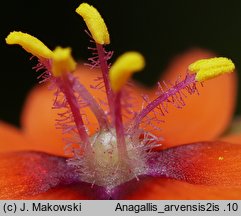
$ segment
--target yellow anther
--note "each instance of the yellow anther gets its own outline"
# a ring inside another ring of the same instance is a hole
[[[71,55],[71,48],[64,48],[58,47],[53,51],[52,64],[52,71],[53,75],[57,77],[62,75],[63,74],[67,72],[72,72],[74,71],[76,67],[76,63]]]
[[[145,61],[143,56],[140,53],[136,52],[126,52],[118,58],[111,68],[109,74],[111,86],[113,90],[113,91],[118,92],[121,88],[127,81],[131,76],[134,73],[139,71],[143,69],[145,65]]]
[[[224,57],[214,57],[216,58],[202,59],[197,61],[188,66],[189,71],[197,74],[196,76],[196,80],[200,82],[203,81],[214,78],[215,77],[221,75],[225,73],[230,73],[234,71],[235,67],[234,63],[229,59]]]
[[[6,43],[11,45],[13,44],[17,44],[19,45],[28,52],[35,56],[45,58],[51,58],[52,56],[52,51],[39,40],[37,38],[26,33],[14,31],[8,35],[6,39]]]
[[[97,10],[97,9],[90,5],[86,3],[82,3],[76,10],[77,13],[81,16],[82,16],[92,36],[96,43],[103,45],[104,44],[109,44],[110,42],[110,40],[108,30],[105,23],[103,19]]]

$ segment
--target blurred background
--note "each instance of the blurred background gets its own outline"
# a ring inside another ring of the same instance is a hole
[[[198,47],[210,50],[217,53],[217,55],[230,57],[235,63],[238,70],[241,68],[241,0],[215,0],[211,1],[205,0],[198,1],[190,0],[159,1],[155,0],[125,0],[117,1],[97,0],[85,1],[92,4],[98,9],[103,16],[107,24],[111,37],[111,45],[107,48],[115,52],[114,58],[120,54],[128,50],[133,50],[141,51],[145,56],[148,62],[145,72],[135,78],[149,86],[153,85],[155,81],[171,60],[175,56],[192,48]],[[31,68],[35,63],[29,61],[30,55],[17,46],[8,47],[5,43],[5,38],[11,30],[19,30],[29,33],[37,37],[45,43],[49,48],[54,49],[57,45],[73,47],[74,58],[84,60],[91,55],[86,48],[89,45],[88,36],[84,33],[85,25],[81,18],[74,12],[77,6],[84,1],[78,0],[67,0],[51,1],[47,0],[29,1],[22,0],[20,1],[4,1],[1,7],[1,30],[0,34],[1,38],[1,75],[0,96],[1,100],[0,113],[0,119],[9,122],[18,126],[20,113],[26,96],[28,92],[36,83],[36,75]],[[241,114],[241,97],[239,93],[239,103],[237,107],[236,114]]]

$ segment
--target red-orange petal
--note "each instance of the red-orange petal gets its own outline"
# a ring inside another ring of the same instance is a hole
[[[174,147],[155,153],[156,155],[149,159],[150,176],[144,177],[133,184],[130,191],[120,198],[123,199],[191,199],[195,200],[204,199],[241,199],[241,145],[233,144],[217,141],[215,142],[207,142],[190,144]]]
[[[241,187],[241,145],[233,144],[218,141],[216,142],[206,142],[189,144],[171,148],[158,152],[155,156],[150,159],[150,175],[171,178],[183,181],[194,184],[211,185],[215,185],[233,187]]]
[[[78,181],[78,177],[69,166],[66,165],[66,159],[61,157],[54,156],[43,153],[35,152],[14,152],[12,153],[2,153],[0,156],[0,199],[23,199],[46,192],[50,189],[60,185],[64,185],[73,183]]]
[[[188,98],[184,98],[186,105],[181,109],[176,109],[173,105],[169,105],[168,110],[168,114],[162,118],[165,122],[165,123],[156,124],[156,126],[162,129],[155,134],[162,136],[164,138],[163,145],[164,148],[181,144],[202,141],[211,140],[219,136],[225,130],[229,123],[233,114],[236,97],[236,74],[234,73],[229,75],[224,75],[214,79],[204,82],[204,87],[199,88],[200,95],[188,95]],[[162,80],[168,80],[175,81],[180,74],[182,78],[184,77],[189,64],[199,59],[212,57],[214,55],[207,51],[196,49],[179,56],[173,60],[166,71],[166,75]],[[140,94],[145,91],[140,88],[135,89],[135,94]],[[150,98],[156,98],[152,91],[146,91]],[[148,124],[145,128],[150,131],[152,129]]]
[[[230,187],[216,186],[208,186],[191,184],[186,182],[182,182],[177,180],[171,179],[159,178],[154,179],[150,179],[142,180],[134,185],[136,187],[131,193],[121,198],[123,199],[138,200],[230,200],[241,199],[241,188]]]
[[[92,198],[86,194],[82,187],[82,185],[76,184],[70,184],[72,185],[63,186],[51,189],[43,193],[39,193],[41,194],[26,197],[26,199],[37,200],[87,200]],[[91,187],[90,185],[89,187]]]

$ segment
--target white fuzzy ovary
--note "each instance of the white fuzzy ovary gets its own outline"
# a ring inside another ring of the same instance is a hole
[[[147,153],[145,149],[145,145],[143,143],[139,138],[134,138],[140,136],[127,137],[126,140],[127,150],[128,154],[128,158],[122,157],[118,152],[116,136],[113,131],[103,131],[96,134],[91,138],[92,148],[92,152],[88,153],[84,153],[84,155],[73,158],[69,161],[70,164],[75,166],[80,175],[81,180],[89,183],[104,187],[110,190],[115,187],[129,181],[134,178],[138,178],[138,176],[145,174],[147,169],[146,165]]]

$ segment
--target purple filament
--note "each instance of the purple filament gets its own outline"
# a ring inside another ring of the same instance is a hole
[[[136,117],[134,122],[133,129],[138,128],[143,118],[147,116],[150,112],[156,108],[161,105],[161,107],[165,107],[164,103],[166,102],[170,102],[175,103],[175,97],[178,93],[180,96],[180,92],[184,89],[187,89],[188,93],[191,94],[195,92],[196,90],[196,84],[195,86],[196,81],[195,78],[196,74],[190,74],[188,73],[183,81],[181,81],[177,83],[166,91],[163,91],[162,94],[155,99],[146,106]],[[184,104],[182,100],[178,100],[182,102],[182,106]],[[171,98],[171,101],[168,100]],[[193,85],[192,87],[190,86]]]

